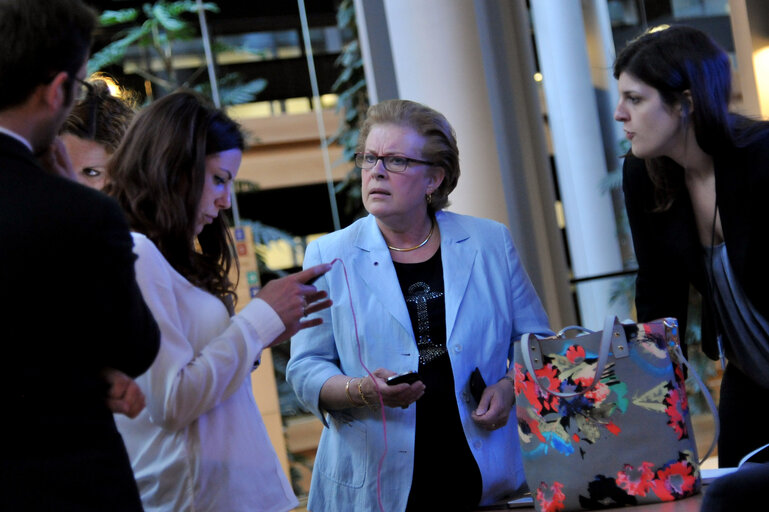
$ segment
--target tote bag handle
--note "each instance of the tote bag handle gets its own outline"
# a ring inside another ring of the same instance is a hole
[[[533,379],[544,392],[563,398],[571,398],[591,391],[599,382],[607,362],[610,349],[617,358],[629,355],[624,329],[616,316],[610,316],[606,318],[602,335],[595,375],[590,385],[582,390],[573,392],[561,392],[547,388],[537,378]],[[531,333],[525,333],[521,339],[522,347],[521,351],[526,369],[532,377],[536,377],[535,367],[542,368],[541,350],[535,334],[535,342],[531,343]],[[571,326],[560,331],[559,335],[567,330],[578,329],[590,332],[586,329]]]
[[[536,378],[535,367],[542,368],[543,362],[537,336],[533,343],[530,339],[532,335],[528,333],[524,334],[521,340],[522,346],[522,355],[525,367],[540,389],[547,393],[564,398],[571,398],[585,393],[593,389],[599,381],[607,362],[610,348],[616,358],[627,357],[629,353],[624,330],[617,317],[609,315],[606,319],[602,333],[596,371],[590,386],[576,392],[560,392],[547,388]],[[679,345],[675,343],[674,350],[679,358],[695,379],[705,397],[707,404],[714,419],[714,438],[705,455],[700,459],[699,464],[703,463],[715,449],[720,431],[720,423],[716,405],[702,379],[684,356]],[[594,332],[578,326],[569,326],[558,332],[559,339],[565,331],[578,330],[591,334]],[[677,329],[677,321],[672,323],[665,319],[664,323],[667,329]]]

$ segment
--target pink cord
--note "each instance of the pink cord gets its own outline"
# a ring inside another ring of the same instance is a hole
[[[348,296],[353,319],[356,340],[358,351],[358,358],[361,365],[369,376],[371,377],[375,387],[380,404],[380,408],[382,416],[382,420],[384,440],[384,447],[382,455],[379,461],[377,473],[377,499],[380,511],[384,512],[381,496],[381,474],[383,465],[387,451],[387,439],[386,416],[384,408],[383,398],[379,387],[374,376],[364,363],[362,357],[362,351],[358,333],[357,321],[352,299],[351,291],[347,271],[343,261],[340,258],[336,258],[331,261],[331,265],[338,261],[342,264],[343,269],[348,292]]]

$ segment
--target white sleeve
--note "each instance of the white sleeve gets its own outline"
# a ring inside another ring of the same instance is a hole
[[[185,336],[184,319],[196,312],[182,310],[174,291],[172,269],[163,256],[148,239],[138,239],[135,248],[138,258],[136,262],[137,281],[144,297],[160,328],[161,334],[160,350],[150,369],[138,381],[147,398],[147,407],[152,422],[168,429],[182,429],[234,393],[249,375],[263,348],[286,329],[279,317],[267,303],[260,299],[254,299],[237,315],[230,319],[226,327],[196,354],[193,346]]]

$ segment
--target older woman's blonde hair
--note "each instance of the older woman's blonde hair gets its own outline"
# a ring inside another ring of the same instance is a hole
[[[426,140],[421,155],[410,155],[433,163],[444,170],[445,176],[440,186],[432,193],[427,206],[434,211],[442,209],[449,205],[448,196],[456,187],[460,173],[459,158],[455,132],[443,114],[422,104],[407,100],[394,99],[384,101],[369,107],[365,120],[360,130],[356,151],[363,152],[367,138],[373,126],[384,124],[392,124],[411,128]]]

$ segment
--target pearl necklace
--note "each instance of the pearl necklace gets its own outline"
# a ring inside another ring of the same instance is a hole
[[[415,250],[420,248],[426,245],[430,240],[433,233],[435,224],[434,220],[432,220],[430,230],[426,238],[419,244],[415,246],[408,248],[398,248],[387,244],[388,249],[399,252],[407,252]]]

